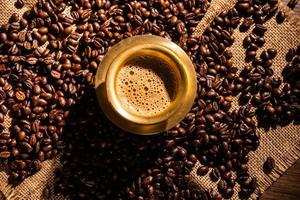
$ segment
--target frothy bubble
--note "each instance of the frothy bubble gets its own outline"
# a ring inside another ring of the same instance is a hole
[[[138,58],[131,61],[121,68],[116,79],[117,83],[117,94],[122,103],[123,107],[128,110],[134,113],[145,116],[152,116],[158,114],[162,112],[169,107],[171,103],[174,98],[177,87],[174,72],[170,71],[171,69],[167,63],[160,60],[154,57],[146,56],[148,57],[143,56]]]

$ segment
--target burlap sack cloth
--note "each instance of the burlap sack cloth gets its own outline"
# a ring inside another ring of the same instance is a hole
[[[255,194],[251,196],[254,200],[286,171],[300,156],[300,134],[299,127],[292,125],[284,127],[277,127],[266,132],[262,129],[258,129],[261,136],[259,149],[254,152],[250,152],[249,172],[258,179],[259,187]],[[265,35],[266,43],[263,48],[258,51],[262,51],[265,48],[274,48],[279,52],[273,63],[272,67],[277,75],[280,75],[283,68],[286,65],[285,56],[289,48],[296,47],[300,42],[300,17],[287,8],[283,2],[280,2],[279,7],[286,12],[288,18],[281,24],[277,24],[274,18],[266,23],[268,30]],[[11,200],[21,200],[26,199],[35,200],[42,199],[42,194],[45,187],[53,185],[54,181],[54,172],[56,168],[60,166],[59,157],[54,158],[54,159],[44,162],[41,170],[34,175],[28,178],[19,185],[13,188],[7,182],[8,177],[4,170],[0,171],[0,200],[4,199]],[[195,34],[201,34],[205,29],[220,12],[232,8],[236,2],[235,0],[212,0],[211,6],[198,26]],[[27,0],[24,8],[17,10],[14,6],[15,1],[11,0],[0,0],[0,24],[6,23],[11,13],[19,13],[21,14],[36,2],[35,0]],[[234,32],[235,42],[231,48],[234,52],[233,57],[234,65],[240,68],[245,66],[244,58],[246,50],[242,48],[242,42],[244,38],[249,33],[242,33],[237,30]],[[216,187],[216,183],[211,182],[208,176],[201,177],[196,175],[195,170],[192,173],[193,180],[202,187],[207,189]],[[270,175],[264,174],[262,167],[267,156],[272,156],[276,162],[276,167]],[[62,200],[67,198],[54,194],[49,198],[57,200]],[[6,124],[8,128],[10,124],[10,120],[6,118]],[[232,199],[238,199],[237,191]],[[234,190],[238,191],[237,186]]]

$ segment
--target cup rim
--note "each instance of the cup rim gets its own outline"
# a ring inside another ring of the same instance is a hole
[[[158,123],[162,121],[166,120],[178,110],[179,106],[175,103],[178,99],[184,95],[178,93],[178,91],[183,91],[178,89],[176,92],[175,98],[169,106],[163,111],[159,113],[154,116],[150,116],[136,115],[132,113],[125,110],[116,93],[116,80],[115,76],[121,68],[122,63],[126,63],[127,60],[133,55],[138,56],[136,53],[143,52],[139,54],[144,56],[151,55],[151,53],[156,51],[160,51],[166,56],[175,60],[173,65],[176,65],[176,71],[178,71],[176,77],[179,86],[183,86],[184,82],[183,80],[186,75],[184,70],[178,70],[178,66],[179,61],[176,55],[170,55],[174,53],[167,50],[160,46],[158,47],[151,46],[151,48],[145,47],[139,44],[123,53],[121,53],[118,57],[114,59],[109,68],[107,76],[107,91],[112,91],[108,94],[108,98],[111,99],[114,109],[118,111],[123,117],[128,119],[133,122],[141,124],[151,124]],[[121,54],[127,54],[124,56]]]

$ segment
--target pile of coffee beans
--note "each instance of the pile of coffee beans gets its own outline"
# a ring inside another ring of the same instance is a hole
[[[199,188],[189,186],[189,175],[197,160],[196,156],[189,153],[187,149],[181,146],[175,144],[179,142],[175,141],[165,133],[153,136],[141,136],[125,133],[117,128],[107,120],[101,112],[95,109],[97,102],[92,88],[72,112],[66,127],[64,137],[68,144],[62,159],[64,167],[57,172],[58,181],[57,182],[57,190],[69,195],[73,198],[98,199],[171,199],[179,198],[194,199],[199,199],[206,194]],[[78,113],[84,113],[79,116]]]
[[[12,183],[17,183],[41,169],[41,162],[54,156],[63,150],[61,160],[63,167],[57,171],[56,190],[75,199],[214,199],[230,198],[233,194],[233,189],[236,184],[240,185],[240,196],[245,198],[252,194],[257,187],[257,180],[248,173],[248,153],[257,149],[260,136],[256,130],[257,126],[255,116],[266,124],[270,123],[285,124],[299,120],[300,112],[300,96],[299,63],[300,47],[290,50],[287,55],[288,64],[283,71],[283,79],[273,76],[272,61],[278,52],[274,49],[267,49],[257,56],[257,50],[265,45],[264,33],[268,30],[263,24],[278,13],[277,0],[260,1],[256,0],[239,0],[233,8],[219,14],[200,37],[192,34],[210,5],[209,0],[178,0],[174,1],[162,0],[135,1],[119,0],[41,0],[22,16],[12,15],[8,24],[2,25],[0,29],[0,155],[0,163],[8,167]],[[110,47],[125,38],[143,34],[155,34],[172,40],[182,47],[192,59],[197,73],[198,89],[197,97],[191,110],[183,121],[168,132],[153,136],[139,136],[126,133],[107,120],[99,109],[94,92],[94,76],[101,60]],[[244,39],[246,67],[240,72],[231,60],[233,52],[228,49],[234,42],[233,32],[237,29],[244,31],[255,25],[251,34]],[[202,164],[197,170],[198,175],[203,176],[209,173],[211,180],[219,183],[217,191],[205,191],[191,181],[190,174],[197,161]],[[10,131],[4,130],[3,120],[8,113],[13,118]],[[240,95],[240,107],[231,108],[236,95]],[[44,196],[50,196],[51,189],[47,188]]]
[[[110,46],[125,38],[143,34],[155,34],[171,39],[180,45],[184,45],[209,6],[209,1],[180,1],[176,2],[162,1],[110,1],[106,0],[84,1],[40,0],[32,9],[25,12],[23,16],[13,13],[8,24],[2,25],[0,30],[1,108],[1,122],[5,121],[4,117],[8,112],[13,119],[10,131],[1,132],[1,164],[7,165],[10,174],[10,178],[13,183],[23,180],[37,171],[41,169],[41,162],[54,156],[63,148],[73,157],[73,148],[90,152],[85,145],[85,141],[81,139],[81,145],[77,144],[77,135],[81,137],[90,131],[96,134],[94,143],[89,140],[94,137],[92,133],[88,134],[86,143],[93,148],[101,150],[100,161],[94,160],[98,172],[102,167],[107,170],[107,164],[112,163],[111,173],[105,172],[96,180],[106,177],[107,183],[103,182],[93,187],[93,180],[89,181],[83,173],[74,183],[74,197],[88,195],[92,198],[119,194],[118,189],[111,192],[106,187],[112,188],[118,178],[119,171],[124,177],[136,159],[132,155],[137,154],[138,158],[137,162],[144,164],[144,172],[148,177],[145,182],[145,188],[150,194],[154,193],[154,188],[148,187],[154,178],[159,177],[163,182],[161,188],[170,188],[170,192],[179,190],[177,183],[188,191],[179,195],[199,197],[203,192],[196,189],[188,190],[187,177],[197,158],[187,162],[184,148],[175,149],[173,155],[183,153],[184,157],[174,158],[165,152],[165,162],[161,156],[155,165],[157,170],[153,172],[145,170],[146,166],[151,166],[144,155],[156,152],[156,145],[142,137],[136,142],[129,138],[124,138],[125,134],[104,120],[92,119],[91,125],[86,117],[91,118],[98,115],[96,102],[93,94],[94,78],[98,65]],[[76,123],[71,120],[71,115],[81,104],[86,105],[89,101],[85,96],[90,96],[92,112],[80,111],[75,115]],[[131,196],[139,190],[138,185],[122,191]],[[87,184],[90,192],[78,190],[78,180],[82,184]],[[165,177],[163,166],[164,161],[170,170],[170,177]],[[134,146],[132,150],[126,153],[128,143]],[[108,126],[90,128],[95,124],[104,124]],[[116,166],[125,167],[119,170],[113,171]],[[161,147],[163,139],[159,139],[157,142]],[[79,113],[83,116],[83,120],[79,120]],[[80,127],[87,127],[81,133]],[[126,177],[120,183],[129,181]],[[155,189],[161,187],[157,182]],[[146,145],[154,146],[149,150]],[[72,140],[63,139],[71,136]],[[68,162],[66,158],[65,164],[67,169]],[[65,9],[71,8],[69,14]],[[92,175],[92,169],[87,175]],[[121,163],[116,164],[112,159]],[[122,150],[122,143],[126,148]],[[136,184],[144,177],[140,177]],[[98,188],[102,184],[104,189]],[[104,133],[103,139],[100,131]],[[93,156],[97,156],[96,150]],[[64,177],[69,173],[64,173]]]
[[[277,1],[250,1],[244,0],[238,2],[233,9],[221,13],[206,30],[203,35],[187,44],[193,44],[191,54],[198,71],[198,101],[187,118],[192,115],[191,122],[183,121],[183,129],[188,131],[188,141],[189,148],[194,148],[191,152],[195,153],[201,164],[213,168],[210,174],[212,181],[220,180],[218,190],[224,198],[230,198],[233,194],[232,190],[236,183],[240,184],[240,197],[245,198],[252,194],[257,186],[257,180],[249,175],[247,163],[249,158],[248,153],[257,149],[260,136],[256,130],[255,115],[258,119],[259,126],[283,125],[298,121],[300,116],[299,107],[299,88],[300,78],[295,78],[297,71],[294,67],[299,65],[297,50],[293,49],[289,51],[290,64],[285,69],[283,75],[284,81],[279,77],[275,76],[272,67],[272,61],[278,53],[275,49],[265,49],[258,57],[256,51],[265,44],[264,34],[268,30],[263,24],[274,16],[278,10]],[[232,52],[227,49],[234,41],[232,34],[239,24],[240,31],[247,31],[253,23],[255,25],[252,33],[244,39],[243,45],[246,50],[245,61],[249,63],[240,73],[231,60]],[[240,108],[231,111],[233,96],[239,95]],[[203,175],[207,172],[204,166],[197,169],[198,175]],[[293,74],[291,78],[292,84],[286,79],[286,70]],[[237,178],[233,177],[232,172],[236,172]],[[190,137],[194,139],[191,143]]]

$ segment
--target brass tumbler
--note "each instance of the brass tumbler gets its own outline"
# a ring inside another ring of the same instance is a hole
[[[97,71],[95,82],[96,93],[100,107],[108,118],[115,124],[124,130],[133,133],[143,135],[149,135],[169,130],[182,120],[192,107],[197,92],[196,75],[193,64],[185,52],[177,45],[171,41],[158,36],[148,35],[142,35],[125,39],[112,47],[104,57]],[[155,79],[147,79],[148,74]],[[138,66],[141,61],[143,66]],[[130,69],[127,76],[127,69]],[[154,83],[155,88],[151,88]],[[134,80],[130,80],[132,76]],[[164,96],[162,94],[169,94]],[[164,86],[166,87],[158,88]]]

